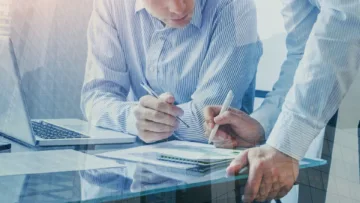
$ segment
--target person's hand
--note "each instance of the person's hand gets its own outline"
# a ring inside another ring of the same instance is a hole
[[[296,180],[299,173],[299,165],[298,161],[268,145],[262,145],[264,146],[249,149],[240,154],[237,158],[235,158],[227,169],[227,175],[233,175],[239,172],[243,168],[247,166],[249,167],[249,175],[245,189],[243,200],[245,203],[254,201],[255,200],[261,202],[267,200],[279,199],[285,196],[291,189]]]
[[[204,109],[205,124],[204,122],[205,133],[206,137],[210,135],[212,129],[214,128],[215,124],[219,124],[220,126],[213,140],[214,145],[220,148],[253,147],[263,142],[264,140],[264,132],[263,128],[260,123],[245,113],[239,110],[231,108],[226,112],[219,116],[221,110],[221,106],[209,106]]]
[[[141,98],[139,104],[135,108],[134,113],[137,120],[136,122],[136,126],[138,130],[138,135],[145,143],[150,143],[165,139],[171,136],[174,132],[179,126],[179,123],[175,116],[183,116],[183,110],[172,104],[175,102],[175,98],[169,93],[165,93],[161,95],[160,94],[159,99],[148,95]]]

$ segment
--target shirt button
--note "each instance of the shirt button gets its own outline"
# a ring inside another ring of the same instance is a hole
[[[155,71],[155,68],[154,67],[150,67],[150,71],[153,72]]]

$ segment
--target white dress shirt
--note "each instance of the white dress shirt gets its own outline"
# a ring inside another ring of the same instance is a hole
[[[287,57],[282,66],[280,77],[274,86],[273,91],[268,94],[260,108],[253,113],[252,117],[259,121],[265,129],[268,144],[288,155],[299,160],[304,156],[310,144],[319,134],[336,111],[355,77],[360,66],[360,0],[283,0],[284,8],[282,12],[285,20],[285,26],[288,33],[286,41],[288,51]]]

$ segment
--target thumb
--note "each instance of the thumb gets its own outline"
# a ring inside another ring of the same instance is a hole
[[[234,175],[249,164],[248,159],[248,150],[245,150],[238,156],[234,159],[228,167],[226,171],[227,173],[227,175]]]
[[[215,124],[214,120],[215,116],[217,116],[219,113],[221,109],[221,106],[207,106],[206,108],[205,106],[204,112],[204,116],[205,122],[208,128],[213,129]]]
[[[159,98],[160,100],[165,102],[169,104],[174,104],[175,100],[174,96],[170,93],[166,92],[168,93],[164,93],[159,96]]]

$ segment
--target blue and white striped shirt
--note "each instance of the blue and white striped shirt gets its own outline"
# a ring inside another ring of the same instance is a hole
[[[268,137],[267,144],[299,160],[303,158],[310,145],[337,110],[344,96],[350,87],[360,67],[360,0],[282,0],[284,5],[282,12],[285,23],[285,27],[288,33],[286,41],[288,52],[287,57],[282,66],[280,76],[274,87],[272,92],[268,94],[261,107],[251,115],[262,124]]]
[[[88,57],[81,104],[84,114],[92,124],[132,134],[137,134],[133,107],[141,97],[147,94],[138,84],[145,81],[158,94],[169,92],[173,94],[179,107],[183,109],[185,113],[181,118],[190,125],[190,129],[181,124],[179,128],[175,133],[179,139],[202,142],[206,142],[203,129],[203,108],[208,105],[221,105],[230,89],[235,95],[232,106],[250,113],[253,107],[255,78],[257,67],[262,51],[262,46],[257,34],[256,11],[255,6],[252,0],[196,0],[193,18],[189,25],[181,29],[165,28],[162,23],[153,17],[141,6],[141,2],[134,0],[94,0],[94,7],[88,30]],[[133,93],[133,102],[128,99],[129,91]]]

